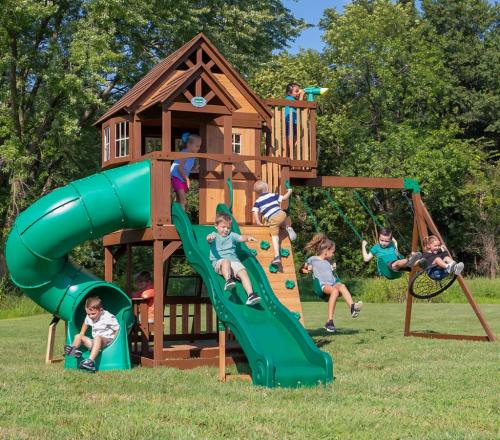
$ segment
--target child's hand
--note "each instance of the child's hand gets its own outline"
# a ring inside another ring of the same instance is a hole
[[[216,237],[215,233],[212,233],[208,235],[207,236],[206,238],[209,243],[210,243],[214,241]]]
[[[188,189],[190,189],[190,179],[188,178],[186,178],[186,184]]]
[[[334,263],[331,263],[332,270],[336,270],[337,267],[336,262],[332,262]]]
[[[368,242],[365,240],[362,241],[362,246],[365,247],[367,246]]]
[[[255,237],[251,236],[250,235],[247,239],[248,242],[256,242],[258,241]]]

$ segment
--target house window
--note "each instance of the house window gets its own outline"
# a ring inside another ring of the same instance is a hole
[[[241,134],[235,133],[233,133],[232,136],[232,152],[235,154],[240,154],[241,152]]]
[[[104,130],[104,161],[108,161],[110,158],[110,127],[106,127]]]
[[[116,157],[123,157],[129,155],[129,133],[128,122],[124,121],[126,122],[121,122],[116,124],[116,135],[115,139],[116,139],[115,143],[116,147]]]

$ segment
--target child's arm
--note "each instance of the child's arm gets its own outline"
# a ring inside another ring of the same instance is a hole
[[[300,273],[306,274],[310,273],[311,269],[312,271],[312,266],[306,262],[307,263],[304,263],[300,270],[302,272]]]
[[[83,322],[80,332],[80,335],[84,336],[88,328],[88,326],[84,320],[84,324]]]
[[[398,244],[395,238],[393,236],[392,241],[396,249],[397,252],[398,250]]]
[[[258,240],[252,236],[240,235],[238,239],[239,242],[255,242]]]
[[[288,199],[291,195],[293,191],[293,189],[289,188],[291,189],[288,189],[286,193],[282,196],[281,200],[284,201]]]
[[[366,248],[368,243],[366,242],[368,241],[364,240],[362,242],[362,253],[364,262],[368,262],[372,260],[374,256],[373,255],[370,251],[369,253]]]
[[[190,185],[189,177],[185,174],[184,169],[184,164],[186,159],[179,159],[178,164],[178,169],[179,173],[185,181],[187,183],[188,189]]]
[[[253,216],[255,224],[259,225],[257,226],[261,226],[263,225],[261,221],[260,220],[259,213],[257,211],[253,211]]]

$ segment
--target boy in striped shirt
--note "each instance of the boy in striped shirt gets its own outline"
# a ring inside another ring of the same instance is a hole
[[[290,225],[290,221],[285,212],[280,207],[281,202],[288,199],[292,193],[292,189],[289,189],[283,196],[275,193],[269,192],[269,188],[266,182],[259,180],[254,185],[254,190],[257,194],[257,198],[252,209],[254,220],[257,225],[264,225],[269,227],[275,256],[271,263],[276,266],[281,264],[279,233],[281,228],[286,228],[291,241],[296,240],[296,234]],[[260,213],[264,222],[262,224],[259,214]]]

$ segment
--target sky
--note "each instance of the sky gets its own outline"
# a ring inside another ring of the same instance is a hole
[[[301,48],[306,49],[314,49],[321,51],[324,45],[321,39],[321,32],[318,26],[319,22],[323,15],[323,11],[327,8],[334,8],[339,12],[343,12],[343,6],[349,2],[349,0],[299,0],[295,1],[291,0],[284,0],[283,2],[286,7],[291,10],[296,17],[304,19],[308,23],[316,26],[306,30],[290,45],[289,52],[294,54],[298,52]]]

